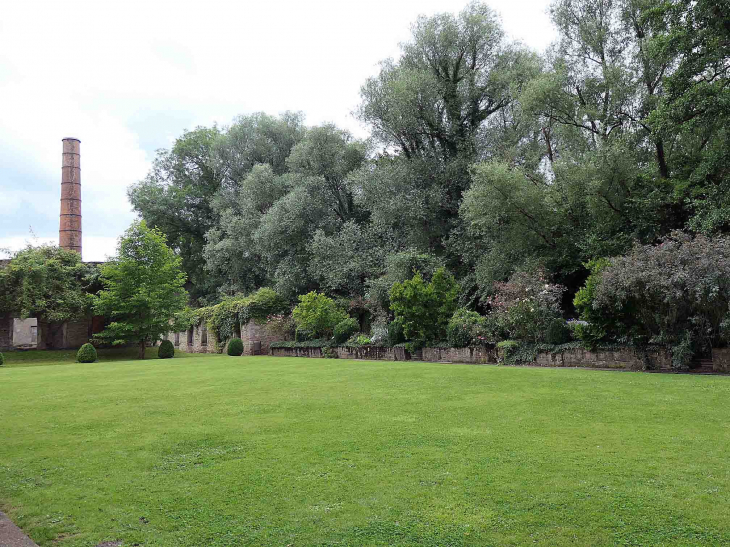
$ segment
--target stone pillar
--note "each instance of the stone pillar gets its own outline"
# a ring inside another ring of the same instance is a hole
[[[73,138],[65,138],[63,141],[60,213],[59,244],[61,248],[82,253],[82,228],[81,205],[80,156],[80,140]]]

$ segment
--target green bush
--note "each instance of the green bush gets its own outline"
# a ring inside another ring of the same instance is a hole
[[[323,294],[313,291],[305,295],[300,295],[298,298],[300,303],[292,310],[292,316],[297,326],[298,331],[303,330],[309,331],[313,337],[331,337],[336,325],[348,318],[346,313],[337,307],[336,303],[330,298]]]
[[[158,358],[162,359],[171,358],[174,356],[174,347],[173,343],[169,340],[163,340],[160,344],[158,351]]]
[[[488,331],[487,318],[475,312],[462,308],[457,310],[449,321],[447,328],[447,338],[450,347],[460,348],[486,344],[492,341]]]
[[[347,318],[336,325],[334,329],[334,340],[336,344],[341,344],[345,342],[355,333],[359,330],[359,323],[353,318]]]
[[[89,343],[86,343],[78,350],[77,355],[77,361],[80,363],[92,363],[96,361],[98,357],[97,352],[93,345]]]
[[[312,340],[316,340],[316,339],[311,332],[305,329],[296,329],[295,334],[295,342],[306,342]]]
[[[242,356],[244,348],[242,340],[239,338],[234,338],[229,341],[227,351],[228,356]]]
[[[439,268],[427,285],[420,274],[416,273],[413,278],[402,283],[395,283],[392,287],[390,293],[391,309],[397,318],[402,320],[403,332],[407,340],[419,347],[443,340],[446,336],[446,329],[449,321],[456,309],[456,298],[458,294],[458,286],[453,276],[443,268]]]
[[[403,320],[397,319],[388,324],[388,328],[387,341],[388,346],[393,347],[397,345],[405,342],[405,336],[403,330]]]
[[[549,323],[546,335],[546,340],[547,344],[558,345],[567,343],[571,341],[571,330],[563,319],[555,318]]]
[[[0,353],[0,366],[3,366],[4,362],[4,358],[2,353]]]
[[[335,350],[330,347],[326,346],[321,348],[321,353],[323,358],[330,359],[334,359],[338,358],[338,355]]]
[[[514,364],[515,360],[514,355],[520,347],[520,342],[513,340],[505,340],[498,343],[496,346],[500,351],[501,349],[502,357],[501,361],[507,364]]]

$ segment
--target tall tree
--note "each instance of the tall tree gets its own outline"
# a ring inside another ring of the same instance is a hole
[[[182,260],[166,244],[164,236],[160,230],[148,228],[145,221],[136,221],[119,240],[116,257],[103,265],[101,269],[101,282],[104,288],[94,297],[93,304],[95,312],[112,320],[101,333],[94,335],[100,339],[114,344],[137,343],[139,350],[139,359],[144,358],[146,344],[159,340],[162,334],[169,332],[171,320],[187,305],[188,295],[185,290],[186,274],[181,270]]]

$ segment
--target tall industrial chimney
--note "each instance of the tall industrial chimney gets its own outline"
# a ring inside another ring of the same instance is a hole
[[[59,246],[64,249],[76,251],[80,254],[82,253],[82,228],[81,205],[80,156],[80,140],[73,138],[63,138],[61,198],[60,210]]]

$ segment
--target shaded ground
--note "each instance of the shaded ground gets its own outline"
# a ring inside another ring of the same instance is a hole
[[[380,362],[188,354],[184,359],[112,362],[0,369],[0,418],[3,422],[3,441],[0,445],[0,506],[40,545],[92,546],[102,542],[123,540],[125,545],[536,545],[721,545],[730,543],[730,424],[727,411],[730,377],[657,375],[576,370],[468,366],[410,362]]]

